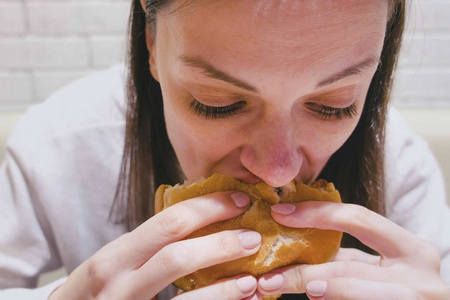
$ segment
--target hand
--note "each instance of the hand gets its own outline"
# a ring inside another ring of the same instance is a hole
[[[275,220],[281,224],[291,227],[337,230],[349,233],[371,248],[378,252],[380,256],[370,255],[355,249],[341,249],[332,262],[316,265],[300,265],[277,270],[269,274],[265,274],[258,279],[258,291],[263,294],[298,293],[307,293],[309,299],[450,299],[450,289],[442,280],[439,273],[440,265],[440,254],[432,245],[383,217],[363,207],[351,204],[312,202],[304,202],[296,204],[281,204],[272,206],[272,214]]]
[[[154,216],[131,232],[123,235],[105,246],[71,273],[68,280],[55,291],[49,299],[151,299],[172,282],[179,278],[202,268],[253,254],[259,249],[261,240],[259,233],[247,230],[225,231],[194,239],[180,240],[194,231],[209,224],[238,216],[248,208],[250,198],[244,193],[220,192],[181,202],[168,208]],[[254,277],[244,275],[225,280],[204,288],[178,295],[176,299],[201,299],[201,295],[215,295],[214,299],[242,299],[254,295],[257,281]]]

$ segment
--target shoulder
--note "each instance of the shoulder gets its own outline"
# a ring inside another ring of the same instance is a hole
[[[386,128],[386,141],[385,150],[387,171],[392,171],[391,167],[395,166],[404,168],[408,166],[416,165],[423,160],[417,158],[425,158],[432,155],[428,143],[411,129],[404,118],[396,108],[390,108],[388,116],[388,120]],[[392,174],[388,173],[386,174],[388,177]]]
[[[40,104],[30,107],[26,113],[18,123],[11,137],[10,143],[14,143],[20,141],[25,137],[32,140],[37,138],[41,139],[46,137],[65,133],[65,132],[96,125],[105,124],[124,121],[126,105],[125,94],[125,76],[124,67],[117,65],[106,70],[98,71],[75,81],[52,94],[47,100]]]
[[[389,110],[386,128],[386,140],[388,149],[397,150],[401,150],[405,144],[416,143],[426,144],[424,140],[414,133],[407,123],[405,119],[395,107],[391,107]]]
[[[64,247],[57,248],[68,269],[72,269],[100,248],[102,243],[116,238],[124,229],[119,225],[112,225],[108,223],[109,212],[114,196],[121,165],[125,133],[125,101],[123,68],[116,66],[109,69],[91,74],[57,91],[44,102],[29,109],[13,131],[7,146],[5,165],[11,173],[4,183],[15,189],[13,197],[18,204],[16,209],[21,210],[21,215],[26,215],[38,220],[40,228],[45,231],[45,245],[53,242]],[[81,250],[77,248],[80,240],[88,241]],[[103,237],[99,239],[91,239],[94,235]],[[67,211],[74,217],[66,218]],[[71,235],[66,235],[69,228]]]
[[[107,70],[97,72],[80,79],[57,91],[44,102],[29,109],[19,122],[13,131],[7,145],[5,163],[18,166],[18,171],[11,180],[27,182],[21,189],[27,192],[36,204],[51,218],[61,219],[57,216],[71,205],[78,207],[107,206],[113,198],[120,168],[125,136],[125,102],[123,68],[116,66]],[[107,212],[97,209],[97,214],[107,214]]]
[[[440,167],[431,150],[427,141],[420,136],[414,133],[397,109],[391,108],[386,129],[385,164],[386,204],[387,216],[394,221],[404,225],[414,212],[426,206],[432,202],[441,205],[445,205],[445,192],[442,174]]]

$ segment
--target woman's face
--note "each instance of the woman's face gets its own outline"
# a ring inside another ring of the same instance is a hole
[[[170,10],[178,6],[181,1],[176,1],[157,16],[156,34],[147,33],[148,45],[151,52],[150,64],[153,76],[160,82],[163,94],[165,118],[169,137],[187,179],[219,173],[226,173],[249,182],[264,181],[273,186],[283,186],[293,179],[307,183],[315,179],[334,152],[340,148],[354,130],[360,117],[371,79],[377,67],[383,44],[389,4],[381,0],[353,1],[218,0],[214,1],[194,1],[171,14]]]

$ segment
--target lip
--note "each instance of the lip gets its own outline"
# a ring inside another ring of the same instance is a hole
[[[238,179],[247,183],[254,184],[264,182],[264,180],[254,174],[246,169],[244,170],[240,170],[237,172],[231,172],[227,174],[231,175],[237,179]],[[293,180],[295,184],[302,182],[305,184],[309,184],[315,180],[316,176],[307,176],[298,174]]]
[[[249,172],[245,175],[241,176],[237,176],[236,178],[242,181],[253,184],[259,183],[264,181],[263,180],[255,175]]]
[[[308,185],[314,181],[315,179],[315,177],[313,176],[301,177],[300,175],[295,178],[294,179],[295,184],[300,183],[298,182],[302,182],[304,184]]]
[[[253,184],[264,182],[265,181],[252,173],[248,171],[244,174],[240,176],[235,176],[235,178],[248,183]],[[308,184],[315,180],[311,179],[303,180],[301,180],[306,178],[300,178],[300,176],[296,176],[298,177],[293,179],[296,185],[299,182],[304,182],[302,183]]]

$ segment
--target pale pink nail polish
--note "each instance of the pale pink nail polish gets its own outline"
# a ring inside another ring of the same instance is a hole
[[[260,278],[258,283],[261,288],[267,291],[272,291],[280,289],[283,286],[284,282],[284,276],[281,274],[268,274],[261,278]]]
[[[262,297],[262,295],[259,295],[255,293],[255,294],[252,295],[248,297],[241,299],[244,300],[260,300],[264,299]]]
[[[306,286],[306,291],[308,295],[315,297],[322,297],[325,295],[327,288],[327,282],[325,281],[310,281]]]
[[[247,277],[242,277],[238,279],[237,279],[236,283],[238,288],[241,292],[245,294],[250,292],[256,289],[256,286],[257,282],[255,278],[251,276],[245,276]]]
[[[272,211],[278,214],[285,215],[289,215],[296,211],[296,206],[293,204],[276,204],[271,207]]]
[[[250,202],[250,198],[247,194],[239,192],[240,193],[234,193],[230,196],[234,202],[237,207],[240,208],[246,207],[249,203]]]
[[[241,232],[238,236],[238,238],[243,247],[248,250],[253,249],[261,245],[261,240],[262,240],[261,236],[258,232],[252,231],[243,231],[245,232]]]

